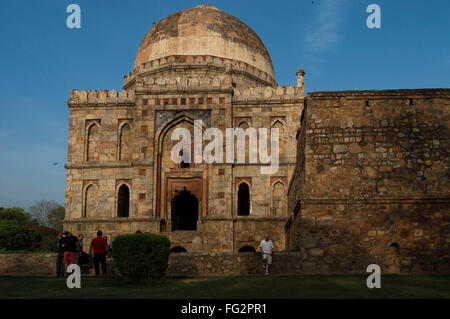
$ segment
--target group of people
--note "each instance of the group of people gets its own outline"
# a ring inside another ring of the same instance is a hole
[[[81,233],[77,237],[70,232],[66,231],[58,234],[56,271],[57,276],[62,276],[67,275],[67,267],[71,264],[78,264],[83,272],[89,272],[89,268],[91,267],[91,260],[93,260],[96,275],[100,275],[100,267],[101,265],[102,275],[106,274],[106,258],[111,250],[111,245],[106,235],[104,237],[102,231],[97,231],[97,236],[91,242],[88,255],[83,249],[83,243],[84,237]]]
[[[90,269],[90,260],[93,259],[96,276],[100,275],[100,265],[102,275],[106,274],[106,258],[111,250],[111,245],[106,235],[104,237],[102,231],[97,231],[97,236],[91,242],[89,250],[89,255],[83,251],[83,242],[84,236],[80,233],[77,238],[70,232],[66,231],[59,234],[57,238],[58,240],[57,246],[58,250],[56,271],[58,276],[64,276],[67,272],[68,265],[73,264],[78,264],[83,269]],[[269,269],[272,263],[272,251],[274,247],[273,243],[270,239],[268,234],[266,234],[264,239],[260,241],[260,246],[263,258],[263,267],[267,276],[269,273]],[[137,234],[142,234],[142,231],[136,231]]]

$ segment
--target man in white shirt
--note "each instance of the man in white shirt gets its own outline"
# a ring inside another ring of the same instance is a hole
[[[269,238],[269,234],[265,234],[265,239],[261,240],[260,247],[263,254],[264,267],[266,271],[266,275],[270,274],[269,273],[269,267],[272,263],[272,251],[274,247],[273,243]]]

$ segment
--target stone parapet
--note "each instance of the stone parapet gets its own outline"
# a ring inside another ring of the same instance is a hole
[[[185,70],[188,69],[196,69],[203,68],[216,70],[225,73],[246,75],[251,78],[255,78],[268,85],[274,85],[275,81],[269,74],[259,69],[244,62],[223,58],[206,55],[204,56],[170,56],[159,58],[142,64],[124,77],[124,89],[126,89],[135,83],[140,77],[144,77],[148,75],[156,75],[169,69],[174,70],[178,68]]]
[[[254,102],[257,103],[261,102],[266,103],[298,103],[303,102],[303,89],[296,86],[277,86],[275,87],[268,86],[264,87],[245,88],[245,89],[240,88],[234,89],[233,100],[233,104],[245,104]]]
[[[383,97],[383,96],[391,98],[396,97],[405,97],[411,98],[415,97],[424,98],[425,96],[446,95],[446,96],[450,95],[450,89],[446,88],[434,88],[430,89],[408,89],[386,90],[358,90],[336,91],[323,91],[309,92],[307,97],[313,100],[322,99],[330,99],[334,97],[343,97],[347,99],[357,98],[361,98],[366,97],[366,98],[375,99],[378,97]]]
[[[87,106],[106,105],[110,106],[119,105],[119,106],[124,105],[134,105],[135,101],[135,96],[134,91],[130,91],[122,90],[119,93],[115,90],[71,90],[70,94],[70,98],[67,103],[69,107],[82,106]]]
[[[232,82],[230,77],[224,77],[214,76],[214,77],[199,75],[180,77],[174,77],[154,76],[150,76],[140,77],[137,79],[136,86],[136,94],[142,93],[140,94],[184,93],[188,91],[195,93],[204,92],[231,92],[232,88]]]

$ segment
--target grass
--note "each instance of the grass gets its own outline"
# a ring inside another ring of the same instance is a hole
[[[450,298],[450,275],[385,275],[381,277],[381,289],[369,289],[366,285],[367,276],[361,275],[246,275],[238,276],[167,278],[159,281],[140,284],[119,283],[99,278],[83,276],[81,282],[81,289],[68,289],[64,278],[49,277],[5,276],[0,277],[0,298],[147,298],[166,299],[190,298],[194,299],[199,298],[293,298],[374,298]]]
[[[9,250],[0,249],[0,254],[55,254],[55,252],[53,251],[38,250],[34,251],[20,250],[13,250],[9,251]]]

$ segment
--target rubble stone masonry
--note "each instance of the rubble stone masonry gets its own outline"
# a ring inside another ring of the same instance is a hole
[[[241,274],[260,274],[264,273],[261,256],[254,253],[174,253],[170,255],[169,264],[167,271],[167,275],[194,275]],[[56,254],[0,254],[0,275],[48,275],[53,276],[56,272]],[[272,270],[272,273],[284,274],[288,273],[293,274],[302,272],[302,265],[298,262],[299,256],[299,252],[277,252],[273,258],[274,262]],[[114,266],[114,262],[112,258],[107,258],[107,265],[108,275],[115,277],[121,275]],[[89,274],[93,275],[95,270],[91,267]]]
[[[300,249],[303,268],[312,272],[358,272],[372,263],[379,264],[385,272],[449,272],[450,252],[450,168],[450,89],[423,89],[416,90],[313,92],[308,94],[300,128],[297,134],[298,155],[296,168],[289,187],[288,204],[291,215],[286,225],[288,247]]]

